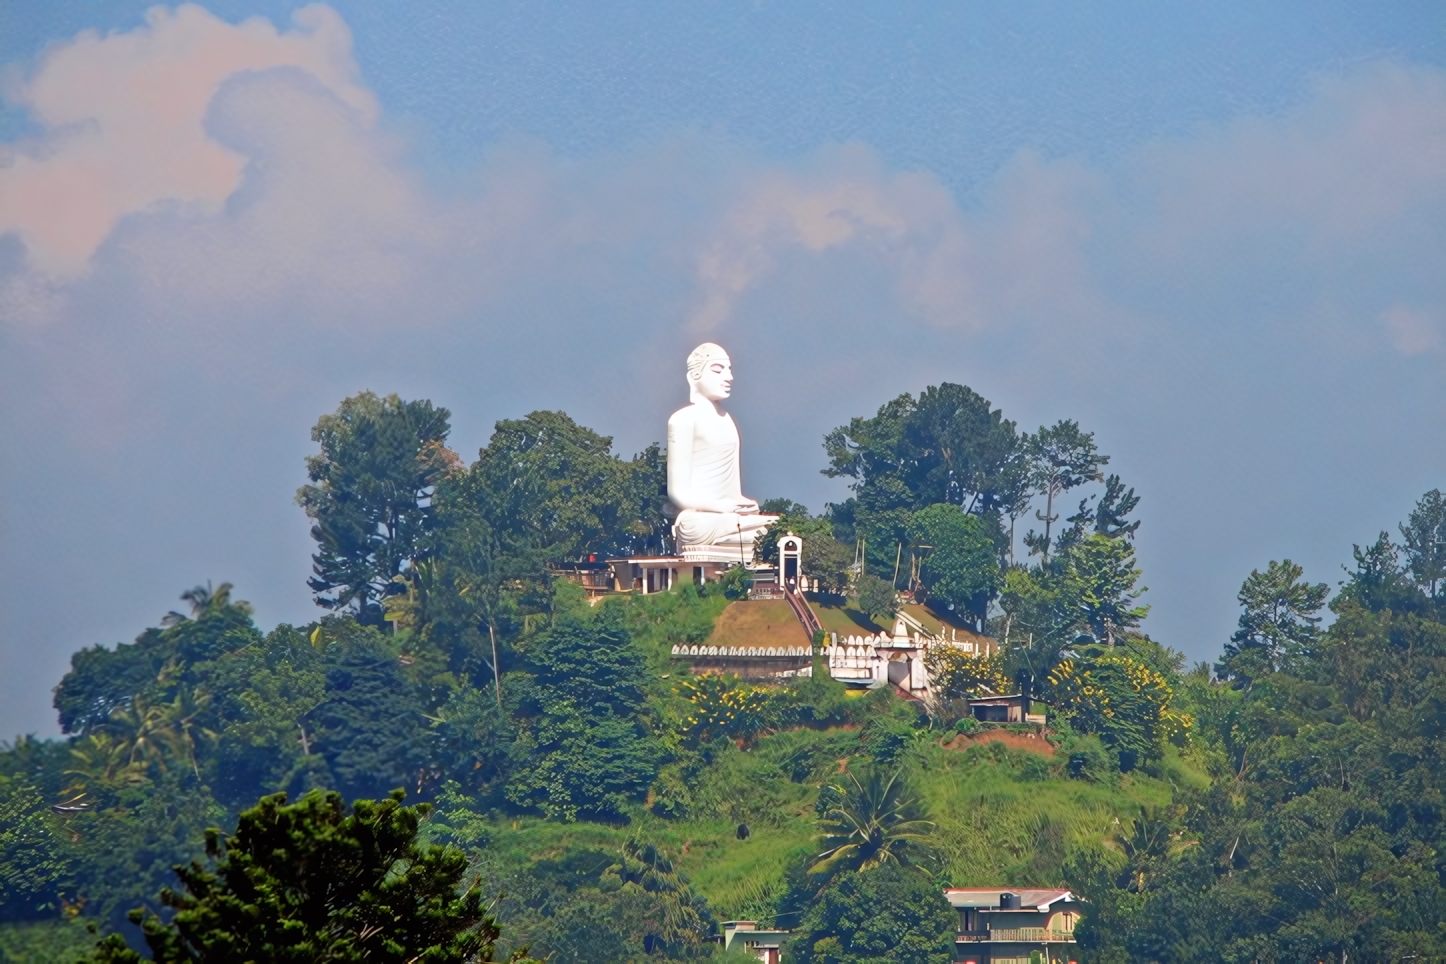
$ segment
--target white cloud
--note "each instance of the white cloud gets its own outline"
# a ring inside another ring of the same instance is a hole
[[[1439,348],[1439,340],[1435,323],[1429,313],[1399,304],[1395,304],[1382,313],[1380,320],[1386,330],[1389,343],[1401,354],[1409,356],[1431,351]]]
[[[159,301],[178,288],[218,303],[262,309],[281,303],[311,309],[322,323],[369,305],[368,313],[424,291],[425,265],[455,233],[455,223],[415,185],[389,144],[308,75],[292,68],[240,74],[224,84],[212,104],[207,126],[222,144],[247,160],[244,175],[222,210],[200,217],[181,212],[158,212],[126,222],[114,235],[118,256]]]
[[[696,260],[698,302],[689,318],[695,330],[710,331],[729,319],[741,297],[776,270],[780,259],[791,250],[819,254],[848,245],[862,245],[893,272],[899,308],[938,328],[976,331],[997,324],[1012,313],[1096,300],[1082,248],[1091,233],[1086,205],[1096,193],[1098,177],[1071,162],[1046,162],[1025,151],[998,176],[979,210],[966,213],[937,178],[923,171],[890,172],[872,147],[854,144],[823,149],[799,167],[768,167],[752,172],[729,200],[713,234],[702,244]]]
[[[727,164],[700,161],[716,146],[683,140],[643,146],[626,156],[559,162],[543,150],[502,150],[482,167],[472,192],[429,190],[412,171],[405,147],[388,137],[352,60],[348,27],[325,5],[301,8],[287,32],[257,18],[234,26],[190,5],[151,11],[143,28],[102,37],[89,32],[51,50],[13,95],[49,133],[13,148],[0,174],[0,230],[23,240],[27,266],[0,280],[0,318],[74,317],[79,303],[115,302],[114,323],[182,326],[219,315],[250,327],[303,316],[317,328],[414,326],[476,315],[499,290],[532,286],[609,288],[648,285],[614,263],[670,272],[669,286],[692,288],[670,306],[692,331],[725,334],[743,301],[797,257],[823,262],[843,250],[882,268],[896,316],[961,334],[1021,330],[1067,342],[1123,332],[1157,310],[1148,288],[1179,298],[1230,300],[1232,286],[1253,292],[1251,274],[1309,273],[1325,291],[1348,282],[1354,262],[1405,243],[1398,234],[1446,204],[1446,72],[1381,64],[1319,84],[1314,98],[1282,116],[1242,118],[1173,142],[1148,144],[1116,166],[1020,153],[964,206],[929,172],[894,170],[868,145],[825,146],[797,162],[767,162],[737,151]],[[1427,338],[1391,305],[1435,303],[1440,294],[1416,276],[1410,291],[1351,290],[1344,315],[1384,321],[1358,328],[1412,352]]]
[[[968,259],[968,243],[956,204],[935,178],[919,174],[889,174],[871,149],[861,144],[823,150],[804,170],[763,169],[744,179],[711,236],[698,253],[695,265],[700,298],[690,317],[691,326],[700,333],[713,330],[728,321],[739,298],[777,268],[778,258],[791,247],[816,254],[850,243],[867,243],[899,272],[902,298],[937,317],[974,314],[962,264]]]
[[[152,7],[142,28],[103,37],[90,30],[47,52],[31,77],[7,97],[46,130],[40,138],[10,147],[0,164],[0,233],[16,232],[25,243],[30,263],[40,273],[65,278],[80,274],[123,216],[168,204],[203,214],[214,214],[238,186],[246,159],[209,136],[202,123],[221,84],[236,73],[288,66],[303,69],[366,122],[376,115],[374,99],[358,82],[348,27],[333,10],[320,4],[303,7],[293,14],[295,29],[282,33],[260,17],[235,26],[190,3],[174,10]]]
[[[1378,63],[1346,75],[1319,79],[1314,96],[1295,110],[1279,116],[1244,117],[1179,140],[1144,147],[1121,177],[1120,193],[1144,193],[1151,201],[1139,226],[1141,248],[1164,258],[1240,257],[1242,243],[1268,242],[1283,260],[1312,263],[1357,251],[1364,245],[1391,242],[1379,232],[1394,230],[1415,211],[1446,203],[1446,72],[1433,67]],[[1289,251],[1277,246],[1288,237]]]

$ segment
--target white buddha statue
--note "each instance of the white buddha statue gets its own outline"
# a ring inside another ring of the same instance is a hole
[[[731,416],[718,405],[731,394],[732,373],[729,355],[717,344],[704,343],[687,357],[687,375],[691,404],[673,413],[668,422],[667,468],[667,494],[677,513],[673,531],[679,553],[703,561],[729,562],[752,559],[752,545],[757,535],[778,517],[760,512],[758,502],[741,494],[740,436]]]

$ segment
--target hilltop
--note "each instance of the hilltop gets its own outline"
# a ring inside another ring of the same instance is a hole
[[[504,422],[471,466],[445,448],[448,413],[427,403],[359,395],[322,420],[301,501],[316,522],[313,588],[324,617],[264,632],[229,584],[198,586],[134,643],[79,649],[54,695],[64,740],[18,739],[0,752],[0,950],[9,960],[65,960],[94,943],[96,930],[136,935],[125,914],[175,882],[171,867],[202,857],[208,826],[228,833],[263,794],[338,791],[346,801],[383,798],[396,789],[435,806],[422,835],[466,854],[471,880],[496,903],[499,954],[521,949],[556,963],[716,958],[719,922],[743,917],[791,930],[786,953],[801,964],[948,963],[957,917],[941,896],[944,886],[1070,887],[1090,902],[1078,932],[1082,959],[1105,962],[1443,958],[1446,745],[1439,710],[1446,669],[1446,497],[1428,492],[1399,531],[1362,548],[1336,594],[1285,559],[1251,572],[1241,585],[1239,628],[1214,666],[1193,666],[1144,631],[1131,515],[1139,502],[1073,422],[1022,434],[963,386],[941,386],[829,435],[832,470],[856,480],[854,498],[817,516],[784,499],[769,507],[804,540],[803,561],[825,626],[881,627],[895,610],[961,636],[980,624],[998,645],[975,651],[941,646],[928,660],[929,700],[901,700],[891,688],[851,689],[825,672],[763,681],[695,671],[673,648],[712,639],[805,641],[799,626],[768,603],[739,604],[747,573],[599,599],[554,574],[559,563],[654,553],[667,539],[657,447],[623,460],[603,437],[552,411]],[[1062,526],[1026,537],[1031,562],[1012,561],[1002,522],[1044,492],[1048,500],[1099,483]],[[1013,687],[1028,672],[1047,721],[998,728],[974,720],[967,700]],[[937,456],[947,436],[954,469]]]

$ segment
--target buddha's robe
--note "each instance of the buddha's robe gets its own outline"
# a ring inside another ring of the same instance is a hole
[[[694,501],[738,503],[745,500],[741,493],[740,437],[731,415],[725,413],[720,417],[694,423],[689,491]],[[758,531],[767,526],[776,516],[757,513],[718,512],[684,508],[676,515],[674,534],[678,547],[703,546],[751,546]]]

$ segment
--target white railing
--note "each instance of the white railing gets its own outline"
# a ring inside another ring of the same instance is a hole
[[[973,943],[992,942],[1019,942],[1074,943],[1075,939],[1072,933],[1036,927],[1024,927],[1020,928],[996,928],[985,931],[960,932],[956,941]]]
[[[790,658],[809,657],[811,653],[811,646],[801,646],[763,647],[675,644],[671,650],[673,656],[718,657],[779,657]]]

